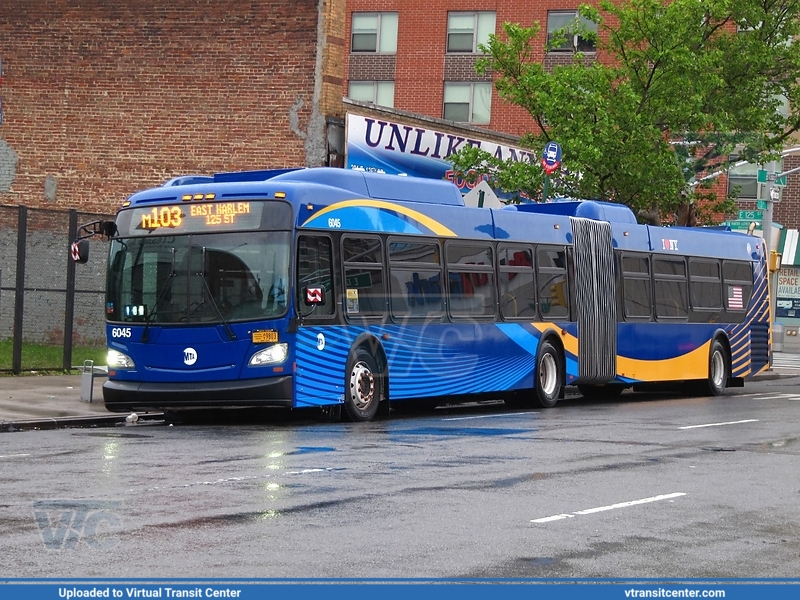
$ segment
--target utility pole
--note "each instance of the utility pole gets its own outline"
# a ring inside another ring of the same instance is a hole
[[[765,193],[764,201],[766,205],[764,209],[762,220],[762,231],[765,244],[765,254],[768,261],[770,257],[770,252],[772,244],[773,204],[772,190],[774,189],[774,183],[776,178],[775,167],[775,162],[773,161],[768,164],[766,171],[766,181],[763,182]]]

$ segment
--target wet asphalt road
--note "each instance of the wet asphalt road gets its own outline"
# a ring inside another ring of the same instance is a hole
[[[596,403],[570,397],[553,410],[510,410],[500,404],[471,405],[362,424],[332,423],[296,416],[245,423],[168,425],[152,422],[120,427],[0,433],[0,549],[5,577],[327,577],[612,577],[629,578],[652,577],[797,577],[800,563],[800,377],[755,383],[721,398],[683,398],[650,394]]]

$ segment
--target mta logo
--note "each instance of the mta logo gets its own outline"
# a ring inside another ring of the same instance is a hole
[[[108,501],[52,500],[52,501],[34,501],[34,514],[45,546],[51,550],[74,549],[81,540],[93,548],[109,548],[117,544],[112,535],[121,528],[121,522],[115,511],[122,507],[121,501]]]
[[[194,364],[197,360],[198,356],[196,350],[190,347],[186,347],[183,352],[183,360],[185,364],[190,366]]]

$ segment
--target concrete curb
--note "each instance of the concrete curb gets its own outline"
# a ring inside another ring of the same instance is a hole
[[[128,415],[124,414],[115,414],[106,416],[93,415],[89,416],[76,416],[30,419],[0,422],[0,432],[10,432],[32,430],[46,430],[73,427],[110,427],[124,424]],[[138,421],[153,420],[162,420],[164,417],[163,413],[147,413],[138,415]]]

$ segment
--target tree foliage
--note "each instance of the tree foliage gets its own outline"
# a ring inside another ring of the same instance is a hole
[[[731,153],[755,163],[772,159],[800,127],[800,38],[791,43],[800,30],[800,0],[600,0],[596,6],[581,5],[580,15],[598,24],[597,34],[583,28],[579,19],[568,31],[597,40],[597,61],[576,51],[570,64],[547,69],[535,49],[545,43],[539,25],[503,24],[503,36],[491,36],[476,67],[480,73],[492,73],[499,97],[525,109],[532,117],[537,129],[524,136],[521,144],[537,153],[552,139],[563,147],[563,170],[552,182],[552,192],[565,196],[608,200],[628,204],[642,219],[651,221],[686,213],[687,204],[705,208],[705,216],[732,208],[732,202],[700,184],[700,174],[727,166]],[[496,188],[541,199],[544,174],[539,164],[504,163],[476,148],[467,148],[451,158],[456,169],[469,176],[485,175]],[[790,111],[786,115],[777,109],[787,98]],[[565,31],[555,45],[567,39]]]

